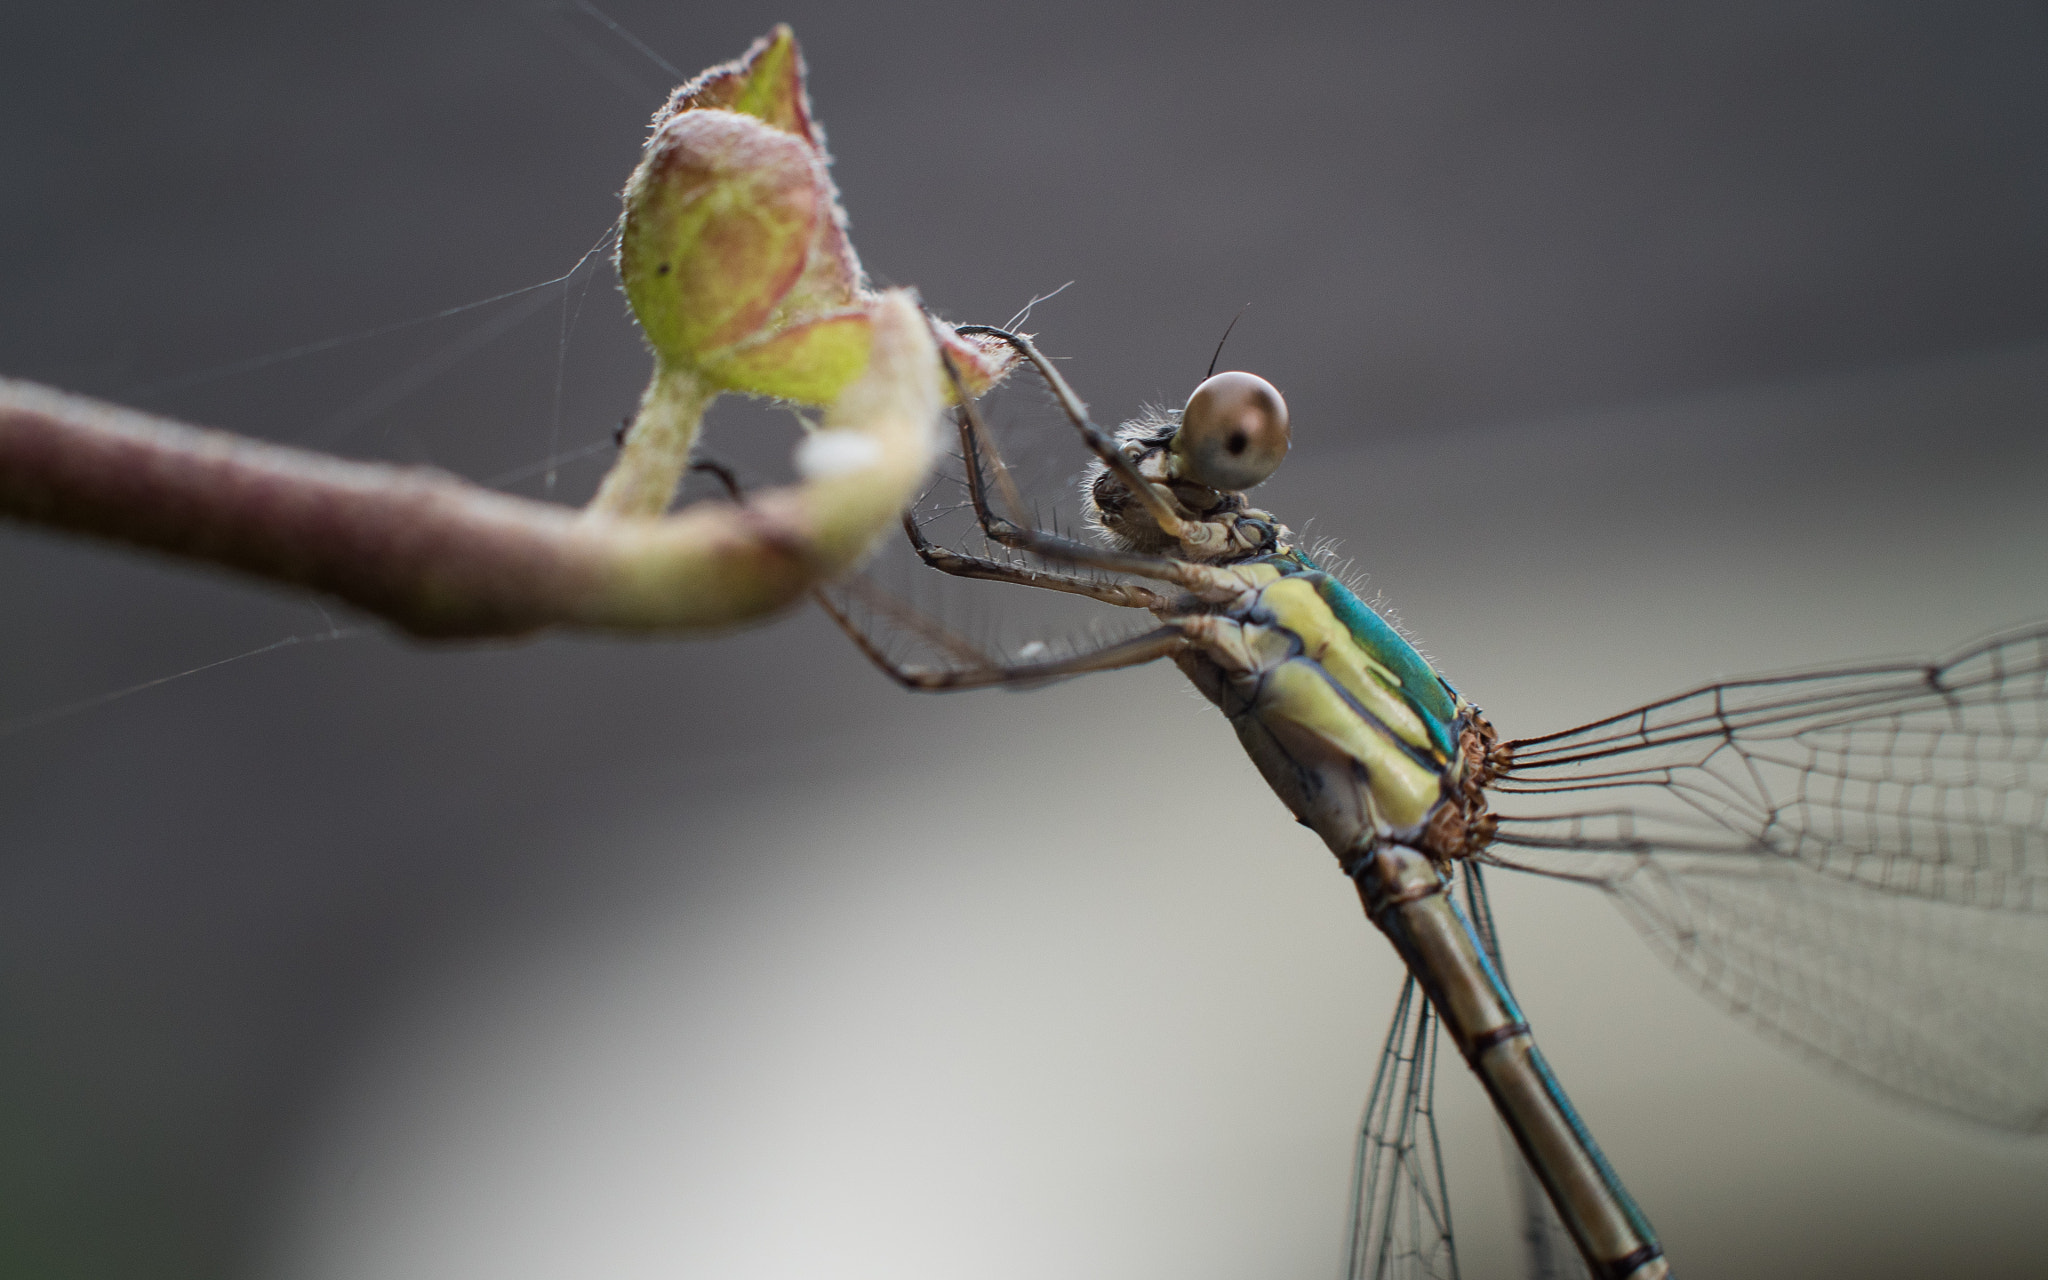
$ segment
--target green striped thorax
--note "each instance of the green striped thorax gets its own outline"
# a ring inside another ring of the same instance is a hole
[[[1118,444],[1142,476],[1167,496],[1187,527],[1171,536],[1112,470],[1097,466],[1083,483],[1090,518],[1111,540],[1129,549],[1194,562],[1191,589],[1157,611],[1194,643],[1177,659],[1184,672],[1230,719],[1247,751],[1287,806],[1344,858],[1389,840],[1422,850],[1441,861],[1475,852],[1492,832],[1481,789],[1493,762],[1493,734],[1484,720],[1379,613],[1293,542],[1291,531],[1270,513],[1252,506],[1242,490],[1268,477],[1284,456],[1288,438],[1286,409],[1276,389],[1246,373],[1210,378],[1180,414],[1155,414],[1123,428]],[[1213,382],[1229,378],[1221,408],[1204,399]],[[1220,478],[1251,482],[1239,488],[1204,482]]]

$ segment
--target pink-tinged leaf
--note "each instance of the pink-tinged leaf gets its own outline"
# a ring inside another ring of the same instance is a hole
[[[804,267],[768,324],[778,326],[858,305],[872,296],[835,204],[831,207],[832,216],[818,219]],[[836,201],[836,192],[827,193]]]
[[[805,69],[801,53],[790,27],[783,23],[758,40],[739,59],[705,71],[674,91],[652,123],[656,131],[681,112],[703,109],[726,110],[755,117],[777,129],[803,138],[823,155],[823,136],[813,120],[804,84]]]
[[[961,334],[942,324],[940,328],[940,350],[958,372],[969,396],[979,397],[1005,378],[1020,359],[1014,347],[991,335]],[[947,396],[953,397],[949,386]]]
[[[830,192],[819,160],[805,141],[748,117],[722,111],[696,111],[674,118],[654,139],[628,184],[618,260],[622,284],[649,342],[666,361],[695,366],[705,351],[733,346],[757,334],[776,311],[812,259],[820,223],[830,224]]]

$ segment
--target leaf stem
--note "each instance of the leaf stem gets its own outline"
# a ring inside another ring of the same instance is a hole
[[[692,370],[658,360],[633,422],[626,434],[622,451],[585,510],[592,517],[653,518],[664,514],[674,499],[705,412],[718,393]]]

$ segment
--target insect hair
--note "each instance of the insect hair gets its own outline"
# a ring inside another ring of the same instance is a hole
[[[1142,404],[1134,416],[1118,426],[1112,434],[1118,446],[1135,445],[1141,448],[1164,444],[1179,428],[1182,412],[1155,402]],[[1096,538],[1114,545],[1123,545],[1118,536],[1104,525],[1094,499],[1095,484],[1108,468],[1099,458],[1091,461],[1083,470],[1078,481],[1084,526]]]
[[[1312,533],[1313,518],[1304,523],[1301,546],[1310,559],[1364,602],[1417,651],[1424,660],[1433,664],[1432,658],[1382,590],[1375,588],[1368,591],[1369,574],[1357,567],[1356,558],[1342,553],[1342,542],[1337,536]]]

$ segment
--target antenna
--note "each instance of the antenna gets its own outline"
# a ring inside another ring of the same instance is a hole
[[[1219,341],[1205,375],[1205,380],[1209,377],[1214,375],[1216,366],[1220,358],[1221,351],[1235,325],[1252,303],[1247,302],[1233,318]]]

